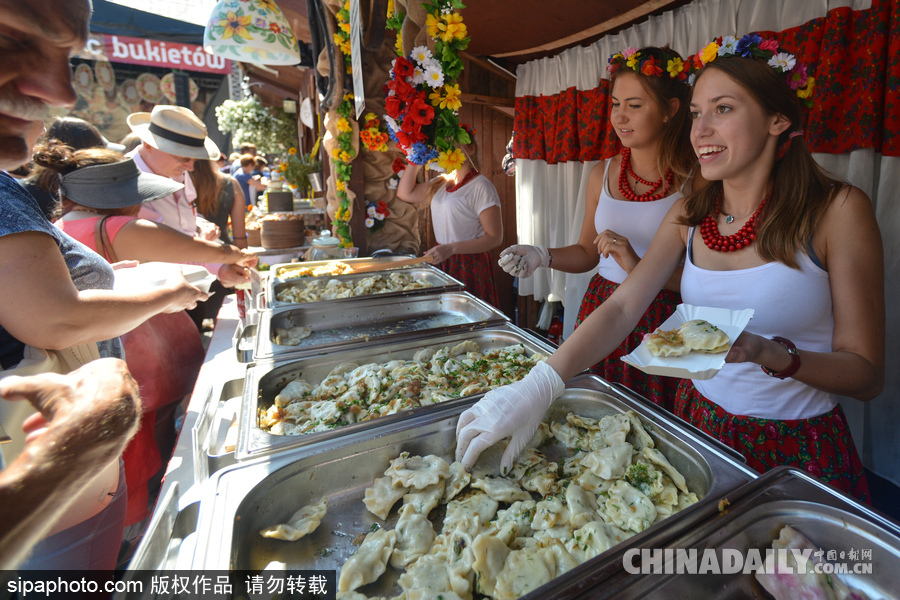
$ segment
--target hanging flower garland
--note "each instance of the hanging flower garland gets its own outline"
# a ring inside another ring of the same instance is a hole
[[[471,143],[471,137],[459,124],[458,111],[461,105],[459,87],[456,81],[464,65],[458,53],[467,48],[470,40],[466,26],[457,10],[466,7],[458,0],[436,0],[422,5],[428,13],[426,24],[427,33],[434,41],[434,54],[425,46],[417,46],[408,57],[400,55],[393,63],[389,81],[386,85],[387,95],[385,102],[386,118],[390,136],[406,154],[409,162],[419,165],[434,161],[448,173],[459,168],[466,158],[456,146]]]
[[[341,9],[336,13],[337,29],[333,36],[335,42],[339,48],[343,57],[346,71],[349,75],[352,71],[351,66],[351,43],[350,38],[351,28],[349,20],[349,0],[343,4]]]
[[[403,54],[402,47],[403,49],[402,34],[402,27],[405,16],[401,11],[395,9],[395,4],[394,0],[388,0],[386,14],[387,12],[386,28],[393,30],[396,32],[395,50],[398,56]]]
[[[352,168],[351,163],[357,154],[353,148],[353,130],[349,121],[352,111],[354,97],[352,93],[347,93],[336,110],[339,116],[336,126],[338,133],[336,139],[337,143],[332,150],[332,155],[335,177],[335,190],[339,205],[334,217],[335,231],[341,242],[341,247],[353,247],[353,242],[351,237],[349,223],[352,213],[347,190],[351,177]]]
[[[360,132],[360,140],[369,151],[375,152],[388,150],[387,142],[390,140],[389,135],[381,130],[380,122],[376,114],[370,112],[365,115],[365,122],[364,127]]]

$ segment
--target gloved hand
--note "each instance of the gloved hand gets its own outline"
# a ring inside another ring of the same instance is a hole
[[[550,263],[550,254],[546,247],[537,245],[513,245],[503,250],[500,254],[500,258],[498,263],[504,271],[511,275],[519,277],[530,277],[538,267],[548,267]]]
[[[515,383],[490,391],[477,403],[461,415],[457,425],[457,439],[456,460],[462,463],[467,470],[471,469],[483,451],[502,439],[513,436],[501,460],[501,474],[507,474],[521,451],[533,436],[553,400],[564,391],[564,382],[551,366],[542,361],[536,364],[525,378]]]

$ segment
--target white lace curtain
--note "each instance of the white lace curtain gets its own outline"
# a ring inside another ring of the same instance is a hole
[[[518,68],[517,96],[555,95],[573,86],[580,90],[594,89],[599,79],[608,77],[605,68],[609,55],[628,46],[669,45],[684,56],[695,53],[717,35],[742,35],[751,31],[777,31],[799,26],[840,6],[862,11],[871,7],[869,0],[697,0],[587,46],[568,49],[559,55],[526,63]],[[842,155],[816,154],[816,159],[831,173],[861,188],[873,200],[885,248],[885,273],[887,316],[886,388],[878,398],[866,404],[845,398],[842,402],[866,467],[900,484],[900,427],[900,405],[894,401],[900,393],[900,315],[896,310],[900,292],[900,157],[884,157],[869,148]],[[569,162],[550,165],[543,161],[517,159],[517,180],[518,242],[558,247],[576,243],[584,215],[584,197],[588,175],[595,162]],[[519,294],[563,302],[566,309],[564,335],[571,333],[578,308],[593,273],[572,275],[540,268],[533,278],[520,280]]]

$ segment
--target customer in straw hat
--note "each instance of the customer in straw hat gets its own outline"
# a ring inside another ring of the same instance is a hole
[[[206,239],[216,239],[218,234],[212,236],[213,225],[196,214],[193,204],[197,194],[187,173],[192,171],[195,159],[216,160],[220,153],[214,142],[207,135],[207,128],[199,118],[187,108],[167,105],[157,105],[151,113],[141,112],[130,114],[127,120],[129,127],[142,141],[141,145],[129,154],[141,170],[163,176],[185,185],[185,189],[144,206],[140,217],[163,223],[188,235],[195,236],[199,230]]]

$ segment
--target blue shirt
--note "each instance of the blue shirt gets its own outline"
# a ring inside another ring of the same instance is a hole
[[[252,204],[252,198],[250,194],[250,188],[248,181],[253,178],[253,173],[247,174],[242,169],[232,176],[238,181],[243,191],[245,202],[248,207]]]
[[[96,253],[58,229],[49,222],[32,196],[10,176],[4,172],[0,172],[0,237],[23,232],[40,232],[51,236],[62,254],[75,287],[80,291],[90,289],[113,289],[114,273],[109,263]],[[25,344],[14,337],[0,323],[0,366],[5,369],[15,366],[22,360]],[[97,343],[100,356],[122,358],[124,354],[119,338]],[[2,281],[0,285],[10,285],[14,282]]]

